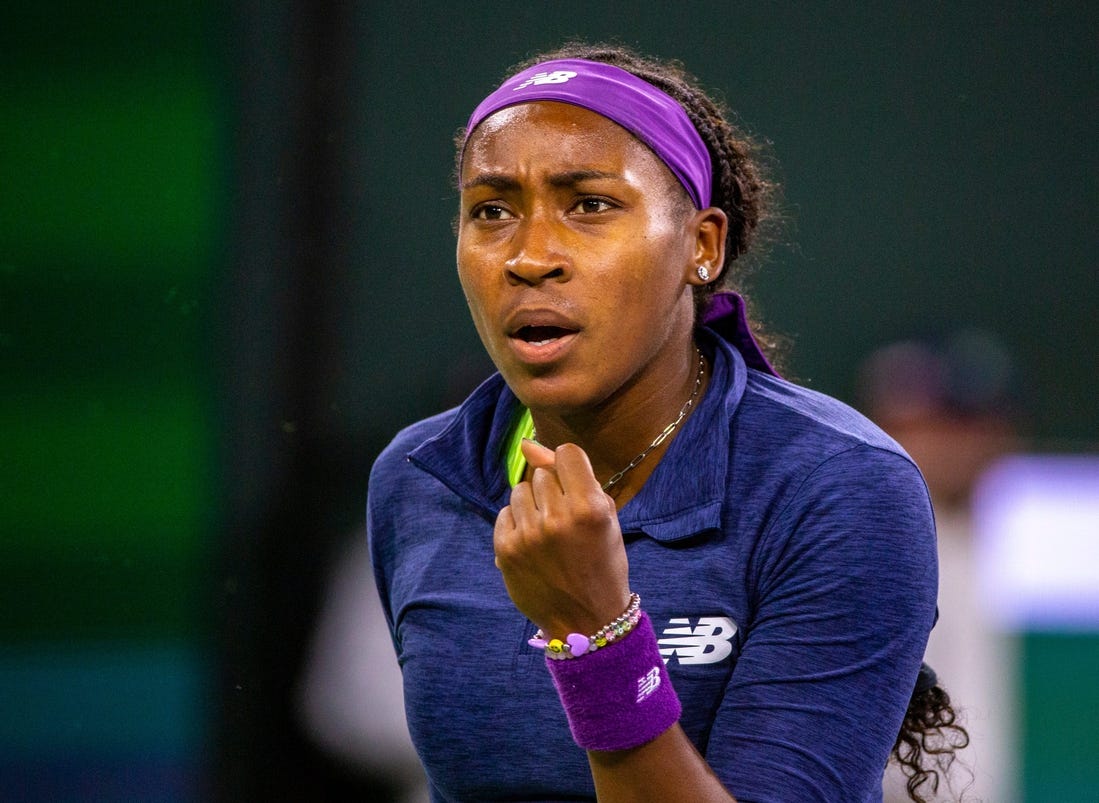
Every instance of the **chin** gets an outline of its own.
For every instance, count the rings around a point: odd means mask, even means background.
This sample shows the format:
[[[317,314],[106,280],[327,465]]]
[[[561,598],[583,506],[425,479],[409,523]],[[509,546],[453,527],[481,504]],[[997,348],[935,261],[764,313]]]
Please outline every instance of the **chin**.
[[[547,381],[543,378],[526,376],[516,381],[509,380],[505,374],[505,380],[514,393],[525,406],[533,410],[551,412],[562,416],[590,408],[598,402],[590,393],[576,387],[571,387],[560,381]]]

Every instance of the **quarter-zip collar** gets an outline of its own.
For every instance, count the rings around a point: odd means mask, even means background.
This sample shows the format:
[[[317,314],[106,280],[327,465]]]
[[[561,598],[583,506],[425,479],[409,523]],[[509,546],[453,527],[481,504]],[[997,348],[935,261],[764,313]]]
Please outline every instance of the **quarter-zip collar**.
[[[711,330],[704,328],[695,332],[701,349],[710,360],[712,375],[706,393],[639,492],[618,513],[623,533],[642,533],[658,541],[668,542],[686,538],[720,527],[730,461],[730,423],[745,390],[748,370],[739,352]],[[474,391],[444,430],[409,452],[408,460],[432,475],[491,522],[508,502],[510,491],[504,462],[508,436],[522,408],[499,374],[495,374]]]

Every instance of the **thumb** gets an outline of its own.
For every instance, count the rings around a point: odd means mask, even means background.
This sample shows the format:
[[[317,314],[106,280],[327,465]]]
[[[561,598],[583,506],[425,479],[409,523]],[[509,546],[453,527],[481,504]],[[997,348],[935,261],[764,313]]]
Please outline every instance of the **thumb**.
[[[524,438],[521,442],[521,450],[528,464],[533,468],[551,468],[555,466],[556,456],[554,451],[532,440]]]

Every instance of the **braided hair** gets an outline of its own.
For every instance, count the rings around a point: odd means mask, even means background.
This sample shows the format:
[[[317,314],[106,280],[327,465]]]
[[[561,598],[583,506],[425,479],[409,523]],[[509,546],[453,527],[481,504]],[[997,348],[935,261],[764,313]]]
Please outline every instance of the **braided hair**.
[[[957,752],[969,744],[968,732],[957,722],[957,716],[948,693],[938,682],[935,672],[925,663],[921,668],[899,732],[891,753],[891,760],[898,764],[906,777],[906,787],[909,797],[918,803],[925,803],[922,787],[926,784],[930,793],[934,795],[938,792],[941,779],[948,777]]]
[[[730,119],[730,113],[722,103],[708,95],[678,61],[652,59],[620,45],[570,42],[555,50],[539,54],[511,68],[508,76],[545,61],[561,59],[582,59],[615,65],[654,85],[679,102],[698,131],[709,152],[713,168],[712,205],[724,210],[729,222],[722,273],[716,281],[695,288],[696,312],[704,307],[706,300],[718,289],[735,289],[743,295],[747,277],[759,259],[745,260],[750,248],[756,254],[766,251],[782,218],[779,213],[779,185],[767,175],[762,145]],[[938,791],[940,780],[946,776],[958,750],[968,745],[968,732],[959,724],[949,696],[926,666],[921,672],[890,755],[907,776],[907,793],[917,803],[926,803],[922,788],[927,785],[932,796]],[[773,365],[782,366],[783,339],[767,332],[756,320],[750,321],[754,335]],[[465,132],[460,132],[456,140],[459,161]]]

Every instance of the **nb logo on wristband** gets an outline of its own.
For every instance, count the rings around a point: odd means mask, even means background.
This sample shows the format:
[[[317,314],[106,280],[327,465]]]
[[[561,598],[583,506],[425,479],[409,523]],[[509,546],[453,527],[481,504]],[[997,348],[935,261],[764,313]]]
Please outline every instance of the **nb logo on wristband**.
[[[655,666],[645,674],[638,678],[637,684],[638,688],[636,703],[640,703],[653,694],[659,687],[662,681],[659,667]]]
[[[666,665],[674,655],[680,665],[710,664],[719,662],[731,655],[732,651],[731,640],[738,628],[736,623],[728,617],[700,617],[696,626],[692,627],[690,618],[676,618],[669,620],[669,627],[665,628],[658,641],[661,654]]]
[[[511,91],[517,91],[531,85],[556,84],[565,83],[571,78],[576,77],[577,73],[572,71],[561,70],[550,72],[544,72],[538,73],[528,79]]]

